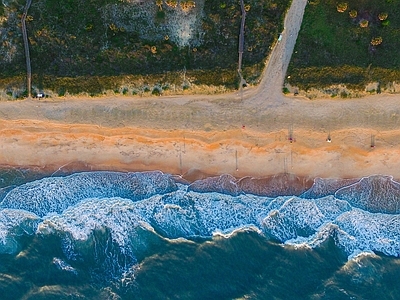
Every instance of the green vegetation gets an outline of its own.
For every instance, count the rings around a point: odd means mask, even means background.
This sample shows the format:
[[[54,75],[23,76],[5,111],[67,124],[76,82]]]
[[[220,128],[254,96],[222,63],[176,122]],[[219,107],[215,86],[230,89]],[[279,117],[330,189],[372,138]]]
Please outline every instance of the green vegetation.
[[[164,86],[176,84],[179,74],[187,70],[188,84],[223,86],[229,89],[237,88],[238,81],[237,69],[238,51],[238,36],[241,17],[239,0],[151,0],[147,1],[103,0],[33,0],[29,13],[27,24],[31,53],[32,69],[34,75],[32,83],[35,89],[51,90],[58,94],[86,92],[95,95],[103,93],[107,90],[123,90],[122,85],[139,86],[133,81],[127,83],[127,77],[135,81],[135,76],[154,77],[150,81]],[[284,13],[288,7],[290,0],[246,0],[248,12],[246,18],[245,52],[243,56],[243,67],[247,82],[256,83],[261,73],[260,68],[278,34],[282,30]],[[25,64],[18,16],[22,11],[24,4],[16,0],[6,7],[7,20],[3,22],[5,30],[0,32],[0,41],[7,39],[7,45],[0,50],[1,54],[10,58],[0,61],[0,87],[13,88],[3,82],[7,78],[19,78],[25,74]],[[108,83],[111,78],[114,82]]]
[[[46,89],[52,91],[58,96],[63,96],[67,94],[74,94],[85,93],[91,96],[95,96],[105,94],[110,91],[116,94],[129,95],[161,95],[167,92],[181,92],[190,88],[193,83],[195,85],[220,86],[226,89],[233,86],[229,83],[235,83],[238,74],[229,70],[217,68],[213,70],[193,70],[159,73],[161,74],[137,75],[99,76],[92,76],[58,77],[46,75],[41,75],[35,74],[32,79],[37,85],[40,90]],[[20,99],[27,95],[25,84],[26,80],[24,75],[12,77],[0,78],[0,90],[3,90],[9,98]],[[248,68],[244,71],[257,72],[252,68]],[[222,88],[217,90],[223,91]]]
[[[336,84],[343,84],[352,89],[363,90],[369,82],[378,82],[382,87],[399,80],[400,76],[400,25],[400,0],[346,0],[339,3],[332,0],[323,1],[315,0],[307,5],[302,25],[289,68],[287,82],[304,90],[312,88],[324,88]]]
[[[1,0],[0,2],[0,16],[3,16],[5,12],[4,10],[4,6]]]

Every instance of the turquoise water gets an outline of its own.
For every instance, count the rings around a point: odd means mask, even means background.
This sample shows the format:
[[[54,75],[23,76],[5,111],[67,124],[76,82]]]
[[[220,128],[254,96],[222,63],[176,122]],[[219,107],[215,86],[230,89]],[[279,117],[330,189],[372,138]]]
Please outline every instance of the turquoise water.
[[[108,172],[86,172],[60,176],[42,173],[36,170],[13,169],[1,171],[0,216],[0,299],[378,299],[400,299],[400,185],[387,176],[372,176],[367,178],[346,180],[316,179],[309,189],[297,190],[296,195],[289,195],[293,190],[290,181],[282,181],[280,192],[282,196],[276,194],[277,181],[266,182],[237,179],[227,175],[186,184],[170,175],[159,172],[128,173]]]

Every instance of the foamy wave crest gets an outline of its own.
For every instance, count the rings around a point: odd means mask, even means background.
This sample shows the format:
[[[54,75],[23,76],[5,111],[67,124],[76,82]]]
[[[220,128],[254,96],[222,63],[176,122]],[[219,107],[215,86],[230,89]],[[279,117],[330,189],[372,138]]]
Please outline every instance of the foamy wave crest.
[[[396,216],[385,214],[374,214],[358,209],[354,209],[341,215],[332,222],[326,223],[313,235],[306,238],[302,237],[286,241],[286,243],[293,245],[306,244],[313,248],[319,246],[332,237],[336,244],[348,254],[350,258],[354,257],[359,253],[379,252],[391,256],[400,257],[400,216]]]
[[[233,230],[255,224],[258,228],[262,218],[263,212],[271,200],[270,198],[259,197],[250,195],[241,195],[234,197],[225,194],[213,193],[204,194],[190,191],[191,192],[180,191],[168,197],[163,197],[156,208],[150,222],[157,231],[170,238],[201,236],[204,237],[211,237],[214,232],[229,233]]]
[[[69,208],[59,215],[52,215],[46,216],[37,230],[42,233],[50,233],[57,231],[68,233],[75,240],[79,240],[84,241],[88,239],[94,230],[106,227],[111,229],[113,238],[120,246],[124,246],[127,240],[127,235],[141,220],[140,213],[134,206],[134,202],[128,199],[116,198],[106,198],[102,199],[94,198],[82,200],[78,205]]]
[[[45,217],[43,221],[38,227],[38,233],[43,235],[54,234],[60,235],[63,239],[63,249],[66,256],[72,260],[94,261],[94,268],[98,277],[105,279],[118,278],[134,266],[137,261],[137,254],[142,254],[150,244],[157,241],[157,237],[152,232],[152,228],[146,222],[152,208],[152,202],[143,201],[135,202],[129,199],[115,198],[92,198],[83,200],[75,206],[67,209],[60,215],[50,215]]]
[[[340,189],[335,193],[335,197],[341,199],[348,201],[353,206],[370,212],[383,213],[389,213],[396,214],[400,213],[400,185],[398,182],[394,181],[392,176],[385,176],[377,175],[375,176],[365,177],[356,183]]]
[[[149,243],[155,243],[159,235],[168,238],[211,237],[215,232],[228,233],[238,229],[256,224],[258,228],[263,218],[263,214],[271,199],[262,197],[241,195],[236,198],[225,194],[211,193],[207,194],[185,191],[183,185],[181,190],[163,195],[156,195],[144,200],[134,202],[128,199],[118,198],[97,198],[85,199],[76,205],[65,210],[60,215],[47,215],[37,229],[39,234],[51,234],[60,233],[71,240],[65,242],[66,254],[72,258],[77,249],[77,245],[90,242],[96,231],[109,230],[111,241],[120,247],[122,252],[140,254],[148,247]]]
[[[111,276],[120,276],[124,272],[129,272],[146,252],[150,248],[166,238],[171,239],[201,237],[211,238],[216,235],[222,234],[227,236],[234,231],[246,228],[251,228],[265,236],[284,243],[314,247],[319,247],[328,239],[332,240],[349,255],[360,252],[376,251],[399,257],[400,241],[400,216],[369,212],[352,206],[379,198],[384,202],[386,195],[380,190],[385,187],[396,194],[398,184],[387,177],[371,177],[360,181],[346,188],[342,187],[337,192],[341,199],[331,195],[322,198],[310,199],[293,196],[282,196],[274,198],[242,193],[237,194],[233,177],[223,176],[219,178],[219,183],[232,189],[230,194],[213,192],[194,192],[192,187],[175,183],[170,175],[165,175],[159,172],[141,173],[94,172],[77,174],[62,178],[49,178],[24,185],[9,192],[2,204],[40,213],[43,217],[42,221],[37,215],[23,210],[7,209],[0,210],[0,233],[5,241],[15,229],[30,233],[37,227],[37,233],[43,235],[59,235],[62,239],[64,252],[69,260],[97,258],[96,267],[104,272],[110,272]],[[388,203],[395,203],[396,196],[389,196]],[[337,187],[343,183],[334,183],[324,185]],[[359,196],[355,191],[359,191],[364,196]],[[362,189],[367,187],[369,194]],[[208,189],[209,184],[202,187]]]
[[[132,256],[141,255],[155,236],[171,238],[211,237],[217,233],[228,234],[242,228],[255,228],[264,235],[283,242],[299,245],[306,244],[315,248],[329,238],[333,238],[336,244],[350,255],[358,251],[376,251],[395,256],[399,255],[400,223],[399,216],[369,213],[359,209],[353,209],[348,202],[331,196],[318,199],[307,199],[296,197],[285,197],[271,198],[248,195],[233,196],[217,193],[199,193],[185,190],[183,185],[180,190],[163,195],[158,195],[136,202],[121,198],[87,199],[57,215],[47,216],[39,227],[39,233],[64,232],[75,242],[89,241],[97,230],[109,230],[111,240],[125,253]],[[76,245],[69,250],[76,252]],[[146,234],[151,231],[153,235]]]
[[[37,226],[40,222],[40,218],[34,214],[26,211],[20,210],[8,209],[4,209],[0,211],[0,253],[6,253],[10,254],[18,252],[19,247],[18,242],[16,238],[17,237],[24,234],[32,235],[36,230]]]
[[[323,224],[332,220],[346,211],[351,210],[351,206],[345,201],[338,200],[331,196],[315,200],[302,199],[297,197],[288,198],[279,208],[275,208],[271,210],[263,221],[263,229],[266,234],[283,242],[290,239],[294,239],[300,236],[309,236],[315,233]]]
[[[100,197],[120,197],[135,200],[141,200],[155,194],[162,194],[178,189],[171,176],[158,172],[129,173],[111,172],[88,172],[86,173],[78,173],[65,177],[46,178],[25,184],[15,188],[8,193],[0,204],[1,207],[6,208],[23,209],[34,213],[42,217],[50,213],[60,213],[68,207],[76,204],[82,200],[87,198]]]
[[[376,251],[381,252],[387,255],[396,256],[400,256],[400,216],[396,215],[382,214],[380,213],[376,214],[357,209],[353,209],[352,211],[345,213],[337,218],[334,222],[348,235],[344,238],[339,238],[339,244],[347,248],[347,253],[352,253],[358,250],[365,251]]]

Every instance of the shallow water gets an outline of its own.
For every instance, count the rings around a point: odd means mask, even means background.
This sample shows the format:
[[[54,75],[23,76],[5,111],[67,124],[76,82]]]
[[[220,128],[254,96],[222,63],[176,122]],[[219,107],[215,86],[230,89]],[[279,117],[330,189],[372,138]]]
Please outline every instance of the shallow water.
[[[289,192],[294,190],[288,181],[286,191],[280,187],[283,196],[268,195],[268,191],[276,192],[276,188],[264,186],[278,181],[260,181],[253,187],[229,176],[215,177],[188,185],[177,183],[172,176],[158,172],[129,173],[107,172],[86,172],[56,178],[26,169],[20,177],[21,170],[8,170],[2,178],[3,195],[0,208],[0,288],[3,299],[252,299],[400,299],[400,222],[398,190],[400,185],[387,176],[373,176],[361,179],[348,180],[316,179],[314,185],[306,191],[297,188],[298,196],[288,196]]]

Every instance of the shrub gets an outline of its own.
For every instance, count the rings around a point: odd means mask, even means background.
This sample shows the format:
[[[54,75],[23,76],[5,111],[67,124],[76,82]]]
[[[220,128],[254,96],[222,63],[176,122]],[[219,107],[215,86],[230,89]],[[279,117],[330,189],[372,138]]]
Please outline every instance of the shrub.
[[[65,96],[66,92],[66,88],[64,87],[60,87],[58,91],[58,96],[62,97]]]
[[[154,86],[152,91],[152,95],[160,96],[162,93],[162,88],[159,86]]]
[[[286,87],[285,86],[282,90],[283,93],[285,94],[289,94],[290,92],[288,88]]]

